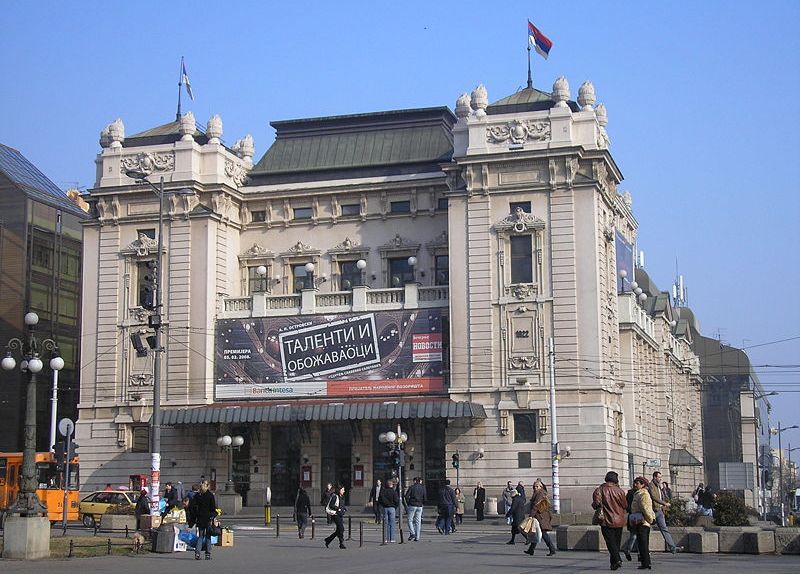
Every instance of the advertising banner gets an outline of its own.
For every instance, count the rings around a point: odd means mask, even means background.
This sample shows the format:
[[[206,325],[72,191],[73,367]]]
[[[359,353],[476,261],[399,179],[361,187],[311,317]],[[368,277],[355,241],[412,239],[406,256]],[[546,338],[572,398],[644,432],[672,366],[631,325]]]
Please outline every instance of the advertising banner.
[[[299,316],[219,320],[217,324],[215,358],[216,399],[254,399],[321,396],[382,395],[440,393],[444,391],[442,371],[445,354],[441,315],[437,309],[422,312],[398,311],[355,314]]]

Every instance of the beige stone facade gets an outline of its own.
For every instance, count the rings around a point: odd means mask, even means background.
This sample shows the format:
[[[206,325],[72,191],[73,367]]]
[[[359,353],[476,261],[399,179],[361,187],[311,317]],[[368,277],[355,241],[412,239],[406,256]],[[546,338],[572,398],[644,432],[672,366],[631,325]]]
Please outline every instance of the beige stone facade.
[[[562,512],[586,511],[591,490],[609,469],[618,471],[625,485],[654,458],[683,494],[699,480],[699,471],[668,467],[671,451],[682,448],[703,460],[696,359],[666,304],[661,310],[619,286],[618,235],[633,245],[637,229],[629,198],[616,191],[622,176],[609,151],[604,107],[594,106],[593,88],[583,85],[577,103],[529,88],[489,106],[484,89],[459,99],[455,115],[443,108],[275,123],[279,135],[269,153],[254,167],[248,145],[223,146],[177,122],[125,139],[106,140],[97,161],[98,181],[90,196],[97,216],[85,229],[83,369],[78,433],[86,487],[127,480],[127,475],[149,471],[145,432],[151,416],[153,352],[136,353],[130,335],[151,335],[139,291],[145,263],[153,258],[159,202],[150,188],[126,177],[125,169],[146,167],[155,186],[163,175],[165,190],[192,189],[196,196],[169,196],[163,251],[164,318],[162,480],[227,479],[226,459],[214,440],[222,433],[246,432],[246,449],[236,454],[235,471],[248,486],[247,504],[262,504],[265,486],[297,481],[295,471],[306,472],[313,501],[328,478],[352,482],[351,503],[362,503],[381,463],[376,436],[400,423],[408,434],[406,472],[436,482],[448,478],[463,485],[468,496],[479,479],[496,498],[507,480],[551,483],[549,340],[554,340]],[[439,373],[446,386],[413,393],[385,391],[354,395],[290,393],[265,380],[240,387],[221,384],[219,344],[222,322],[252,320],[253,326],[294,318],[403,312],[442,320],[449,353]],[[411,280],[397,275],[397,262],[414,257]],[[333,437],[347,443],[347,452],[332,457]],[[434,147],[439,136],[450,146],[443,158]],[[358,276],[348,266],[358,260],[366,263]],[[334,411],[354,405],[347,420]],[[449,463],[456,452],[461,457],[458,472]],[[312,262],[313,278],[300,268]],[[312,389],[312,381],[291,388]]]

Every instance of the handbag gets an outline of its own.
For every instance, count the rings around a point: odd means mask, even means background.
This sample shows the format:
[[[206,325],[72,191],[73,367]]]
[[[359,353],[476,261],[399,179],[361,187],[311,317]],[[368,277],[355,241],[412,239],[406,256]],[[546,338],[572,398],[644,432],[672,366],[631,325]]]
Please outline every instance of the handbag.
[[[592,525],[605,525],[606,519],[603,509],[604,496],[603,492],[602,487],[600,487],[601,497],[601,502],[599,507],[595,511],[592,520]]]
[[[636,526],[640,525],[644,523],[644,516],[642,512],[634,512],[629,514],[629,524],[632,526]]]
[[[522,521],[518,527],[519,530],[527,536],[530,532],[534,530],[534,518],[529,516]]]

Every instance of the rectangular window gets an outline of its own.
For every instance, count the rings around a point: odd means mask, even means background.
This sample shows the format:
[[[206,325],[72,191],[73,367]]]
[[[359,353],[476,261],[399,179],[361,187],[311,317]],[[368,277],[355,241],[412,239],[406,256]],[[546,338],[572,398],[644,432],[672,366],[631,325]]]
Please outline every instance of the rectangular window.
[[[511,284],[528,283],[533,282],[532,240],[531,235],[521,235],[510,237],[511,257]]]
[[[437,203],[437,210],[444,211],[448,210],[448,198],[446,197],[439,197]]]
[[[268,291],[268,286],[269,268],[265,266],[267,272],[263,275],[259,275],[257,272],[259,266],[250,266],[248,269],[248,285],[249,293],[266,292]]]
[[[304,289],[308,289],[313,287],[310,280],[311,279],[305,269],[305,264],[292,265],[293,277],[293,291],[298,292]]]
[[[294,220],[304,220],[311,219],[312,215],[312,207],[302,207],[300,208],[294,208]]]
[[[440,255],[435,257],[435,285],[449,285],[449,255]]]
[[[351,290],[353,286],[358,286],[362,284],[362,272],[358,269],[356,261],[343,261],[339,263],[340,269],[340,290]]]
[[[509,202],[510,213],[513,214],[516,212],[517,208],[521,208],[523,212],[527,213],[531,213],[531,202],[529,201],[523,202]]]
[[[153,309],[155,302],[156,260],[150,260],[148,261],[141,261],[137,262],[138,299],[137,304],[146,309]]]
[[[518,468],[522,469],[523,468],[527,469],[532,468],[531,461],[531,452],[518,452]]]
[[[342,204],[341,207],[341,212],[342,216],[360,216],[360,204]]]
[[[145,426],[137,426],[132,428],[132,437],[131,452],[140,453],[144,453],[149,452],[150,448],[149,441],[150,438],[149,427]]]
[[[256,210],[251,212],[251,214],[252,222],[256,223],[257,222],[265,222],[266,220],[266,211],[264,210]]]
[[[521,443],[538,442],[537,422],[539,414],[535,411],[530,413],[514,414],[514,443]]]
[[[408,258],[404,257],[405,258],[397,258],[389,259],[389,273],[390,287],[401,287],[406,284],[414,281],[414,270],[408,263]]]
[[[138,229],[137,232],[137,239],[139,235],[144,235],[149,238],[155,240],[156,238],[156,229],[154,228],[149,228],[145,229]]]
[[[390,203],[390,212],[394,214],[399,213],[410,213],[411,209],[410,208],[410,201],[395,201]]]

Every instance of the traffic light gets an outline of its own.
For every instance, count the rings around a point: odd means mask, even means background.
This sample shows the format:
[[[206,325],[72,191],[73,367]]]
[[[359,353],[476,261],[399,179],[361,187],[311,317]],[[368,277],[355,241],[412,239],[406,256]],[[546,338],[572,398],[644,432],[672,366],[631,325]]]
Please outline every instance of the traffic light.
[[[454,453],[452,456],[452,467],[458,469],[460,465],[460,457],[459,453]]]
[[[402,462],[401,457],[401,452],[398,450],[393,450],[390,454],[390,461],[392,466],[397,467],[401,466]]]
[[[156,273],[156,263],[153,259],[145,263],[147,269],[142,278],[140,284],[140,303],[143,308],[150,310],[154,309],[155,305]]]
[[[68,456],[69,460],[71,460],[77,456],[78,456],[78,452],[79,444],[73,441],[70,441],[69,446],[69,451]]]

